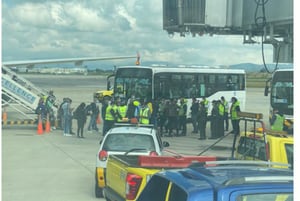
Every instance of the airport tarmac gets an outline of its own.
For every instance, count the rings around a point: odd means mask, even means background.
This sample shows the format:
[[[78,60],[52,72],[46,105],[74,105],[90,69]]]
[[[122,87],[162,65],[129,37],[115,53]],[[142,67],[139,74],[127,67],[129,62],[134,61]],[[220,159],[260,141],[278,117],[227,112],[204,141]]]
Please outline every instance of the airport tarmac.
[[[39,200],[48,201],[63,201],[70,200],[75,201],[83,200],[88,201],[105,199],[96,199],[94,194],[95,176],[95,159],[102,133],[89,133],[85,131],[83,140],[74,136],[70,137],[64,137],[61,130],[54,130],[49,133],[45,133],[37,136],[36,125],[13,125],[13,126],[2,126],[2,201],[35,201]],[[75,108],[82,102],[88,103],[92,101],[93,93],[97,90],[106,89],[106,78],[102,76],[94,76],[72,75],[68,76],[58,75],[25,75],[24,77],[41,88],[52,89],[59,100],[61,100],[65,97],[69,97],[73,100],[72,104]],[[216,140],[198,140],[199,134],[191,134],[191,125],[188,125],[188,135],[184,137],[163,137],[163,141],[167,141],[172,145],[168,148],[179,153],[188,155],[195,154],[199,154]],[[247,100],[246,111],[263,113],[265,122],[267,123],[268,112],[269,108],[269,98],[263,95],[264,88],[251,88],[247,90]],[[230,156],[233,135],[229,135],[214,148],[202,154],[207,155]],[[73,127],[76,132],[76,124],[74,120]],[[102,123],[98,126],[102,131]],[[8,112],[8,119],[11,117]]]

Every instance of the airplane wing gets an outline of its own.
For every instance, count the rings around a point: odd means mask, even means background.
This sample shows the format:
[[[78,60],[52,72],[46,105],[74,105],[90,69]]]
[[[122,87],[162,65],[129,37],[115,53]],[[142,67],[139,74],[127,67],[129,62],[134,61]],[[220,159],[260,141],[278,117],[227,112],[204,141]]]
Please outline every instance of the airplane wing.
[[[85,61],[89,61],[108,60],[115,60],[124,59],[137,58],[137,56],[116,56],[114,57],[94,57],[76,58],[70,58],[54,59],[36,60],[15,61],[2,62],[2,65],[8,67],[14,67],[24,65],[32,67],[36,64],[44,64],[63,63],[68,63],[73,62],[76,64],[74,65],[79,65],[83,63]]]

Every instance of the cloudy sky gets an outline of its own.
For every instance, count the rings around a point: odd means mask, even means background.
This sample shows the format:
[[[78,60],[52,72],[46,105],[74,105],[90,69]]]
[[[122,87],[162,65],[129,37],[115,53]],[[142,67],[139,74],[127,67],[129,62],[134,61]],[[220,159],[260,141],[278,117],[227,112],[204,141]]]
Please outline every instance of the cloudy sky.
[[[227,65],[249,62],[258,64],[262,64],[261,45],[257,44],[253,45],[243,44],[243,36],[222,36],[218,35],[210,36],[206,35],[194,38],[190,35],[182,38],[177,34],[171,39],[162,27],[162,0],[43,0],[2,0],[2,61],[37,59],[50,59],[57,58],[122,56],[135,55],[138,50],[141,56],[141,61],[160,61],[181,64]],[[268,45],[265,49],[266,63],[272,63],[272,47]]]

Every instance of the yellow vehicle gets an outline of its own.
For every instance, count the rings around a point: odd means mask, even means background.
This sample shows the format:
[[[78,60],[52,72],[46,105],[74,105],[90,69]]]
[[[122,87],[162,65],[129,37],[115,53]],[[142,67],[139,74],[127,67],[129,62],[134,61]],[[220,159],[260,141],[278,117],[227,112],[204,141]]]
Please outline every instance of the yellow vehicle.
[[[224,159],[220,157],[210,156],[182,156],[178,155],[172,156],[162,156],[130,155],[126,155],[109,155],[107,163],[106,174],[106,184],[103,190],[103,193],[106,200],[112,200],[135,201],[146,185],[152,176],[154,174],[162,170],[183,168],[187,167],[196,162],[203,163],[201,162],[214,161]]]
[[[94,94],[94,99],[98,100],[99,102],[103,102],[105,100],[110,100],[112,98],[113,94],[113,90],[99,90],[101,91],[96,91]]]
[[[94,100],[96,100],[102,103],[103,101],[108,100],[108,101],[112,99],[114,93],[113,90],[113,86],[110,84],[113,83],[114,75],[115,74],[112,74],[107,77],[107,89],[105,90],[101,90],[97,91],[93,94]]]
[[[252,118],[253,122],[254,121],[258,121],[262,123],[262,127],[255,129],[251,131],[245,131],[240,134],[238,141],[235,148],[235,158],[241,160],[239,159],[248,160],[258,160],[274,162],[288,164],[293,168],[293,148],[294,140],[292,135],[289,135],[285,132],[276,131],[268,130],[264,129],[263,123],[258,119],[263,117],[257,114],[257,118]],[[242,117],[245,118],[245,115],[241,114]],[[251,118],[247,117],[248,122]]]

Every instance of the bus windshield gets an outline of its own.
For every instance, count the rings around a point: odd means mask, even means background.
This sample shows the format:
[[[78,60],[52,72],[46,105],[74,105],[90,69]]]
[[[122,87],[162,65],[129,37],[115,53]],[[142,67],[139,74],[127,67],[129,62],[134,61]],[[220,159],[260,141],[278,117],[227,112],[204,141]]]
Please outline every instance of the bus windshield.
[[[125,98],[126,100],[134,96],[134,97],[139,99],[144,98],[151,99],[152,83],[152,73],[151,69],[128,68],[124,69],[120,68],[117,72],[115,77],[114,92],[114,96],[117,97]]]
[[[291,115],[293,115],[293,76],[292,71],[278,71],[280,72],[276,72],[274,76],[272,81],[271,94],[271,105],[273,108],[277,108],[279,110],[284,114]]]

